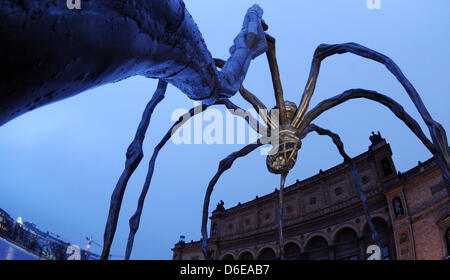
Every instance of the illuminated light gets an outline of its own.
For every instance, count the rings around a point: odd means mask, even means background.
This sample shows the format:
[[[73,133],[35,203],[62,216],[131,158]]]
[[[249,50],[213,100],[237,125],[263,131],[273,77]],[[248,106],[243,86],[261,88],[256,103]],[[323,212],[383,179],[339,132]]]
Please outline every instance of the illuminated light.
[[[17,218],[17,222],[21,227],[23,223],[22,221],[22,218],[20,217]]]

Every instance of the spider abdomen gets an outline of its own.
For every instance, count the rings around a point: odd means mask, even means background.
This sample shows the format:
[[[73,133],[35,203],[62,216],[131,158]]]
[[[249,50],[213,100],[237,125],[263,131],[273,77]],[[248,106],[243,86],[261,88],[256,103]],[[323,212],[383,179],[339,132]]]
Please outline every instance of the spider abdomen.
[[[269,154],[266,159],[266,164],[269,172],[276,174],[287,174],[294,166],[296,162],[297,158],[298,151],[301,146],[301,142],[299,138],[295,135],[295,132],[288,130],[282,130],[278,135],[279,144],[274,146]]]

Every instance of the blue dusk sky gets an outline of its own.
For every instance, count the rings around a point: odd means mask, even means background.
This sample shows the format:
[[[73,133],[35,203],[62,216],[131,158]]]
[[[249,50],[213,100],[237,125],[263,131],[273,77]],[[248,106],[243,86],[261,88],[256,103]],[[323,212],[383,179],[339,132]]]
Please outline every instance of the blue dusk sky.
[[[138,76],[117,83],[106,85],[65,100],[34,110],[0,127],[0,206],[12,215],[35,223],[42,229],[56,233],[84,248],[89,235],[102,244],[111,193],[123,169],[126,149],[132,140],[144,109],[158,82]],[[313,0],[251,1],[185,0],[186,5],[197,24],[213,57],[228,58],[228,50],[240,30],[246,10],[256,2],[264,9],[264,19],[270,27],[268,32],[277,39],[277,56],[286,100],[298,103],[306,83],[313,54],[318,44],[356,42],[392,57],[415,87],[434,119],[449,130],[450,76],[449,36],[450,20],[450,0],[381,0],[381,10],[368,10],[365,0]],[[220,160],[243,146],[238,144],[208,145],[175,145],[170,140],[160,153],[136,238],[132,259],[172,259],[171,249],[181,235],[185,235],[187,242],[200,239],[201,216],[204,194],[209,181],[216,171]],[[323,114],[314,122],[339,134],[349,155],[355,156],[368,150],[370,132],[379,130],[391,146],[397,170],[404,172],[431,157],[430,153],[407,127],[382,105],[366,100],[352,100]],[[409,97],[398,82],[383,65],[349,54],[332,56],[323,62],[316,90],[310,106],[351,88],[363,88],[377,91],[395,99],[419,122],[427,135],[428,131]],[[129,182],[111,253],[123,257],[128,235],[128,220],[135,210],[153,148],[172,124],[171,117],[173,110],[181,108],[190,109],[194,103],[170,84],[165,98],[154,112],[144,145],[144,159]],[[221,199],[228,208],[272,192],[279,185],[279,177],[267,171],[264,156],[257,151],[238,161],[220,179],[212,196],[210,212]],[[311,134],[303,142],[296,166],[288,176],[287,185],[307,178],[342,162],[341,157],[329,138]],[[270,108],[275,104],[269,68],[264,54],[253,61],[244,84]],[[237,95],[231,100],[245,109],[252,108]],[[100,248],[94,246],[93,251],[100,253]]]

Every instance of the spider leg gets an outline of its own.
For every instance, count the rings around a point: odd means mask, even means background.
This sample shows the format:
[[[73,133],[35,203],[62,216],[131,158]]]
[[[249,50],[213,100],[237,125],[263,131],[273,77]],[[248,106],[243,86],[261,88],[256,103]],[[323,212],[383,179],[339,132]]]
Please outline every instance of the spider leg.
[[[150,160],[148,169],[144,185],[139,198],[136,212],[132,216],[129,221],[129,225],[130,229],[126,250],[125,259],[129,260],[133,246],[134,240],[135,235],[139,227],[140,220],[143,209],[145,198],[147,194],[151,181],[152,177],[157,156],[162,147],[164,146],[171,137],[175,131],[179,128],[192,117],[201,112],[205,110],[209,106],[203,105],[199,105],[200,109],[197,107],[192,109],[188,112],[179,118],[179,120],[171,127],[158,144],[154,149],[154,151]]]
[[[344,159],[344,161],[351,170],[352,178],[361,201],[363,206],[363,210],[367,221],[372,232],[372,237],[378,247],[379,246],[381,249],[378,239],[378,234],[372,221],[369,209],[368,210],[367,200],[362,189],[357,170],[354,162],[351,157],[346,154],[343,143],[338,135],[326,129],[324,129],[314,124],[310,124],[302,133],[301,138],[304,138],[309,133],[314,131],[320,135],[325,135],[330,137]]]
[[[210,107],[206,105],[199,105],[199,107],[193,108],[188,112],[179,118],[179,119],[169,130],[155,148],[150,160],[145,182],[138,201],[137,209],[129,221],[130,230],[126,249],[125,258],[127,261],[130,257],[134,242],[134,238],[139,226],[141,216],[143,209],[144,203],[151,181],[154,170],[155,163],[159,152],[163,146],[167,143],[173,133],[192,117]],[[266,128],[257,122],[251,115],[240,113],[244,111],[227,99],[215,102],[218,104],[223,104],[234,114],[246,119],[246,120],[255,131],[259,132],[262,128],[264,132],[262,133],[268,133]]]
[[[361,89],[351,89],[341,94],[321,102],[306,114],[298,130],[298,131],[302,131],[316,118],[324,112],[348,100],[358,98],[364,98],[378,102],[387,107],[401,120],[407,125],[410,129],[422,142],[436,158],[439,166],[441,170],[448,193],[450,194],[450,162],[448,145],[444,144],[443,148],[439,143],[447,143],[446,133],[442,126],[435,122],[431,125],[436,126],[437,136],[440,140],[433,143],[426,137],[419,125],[410,115],[406,113],[402,106],[390,98],[377,92]]]
[[[207,230],[208,212],[211,194],[215,185],[222,174],[224,172],[229,169],[237,158],[243,157],[247,155],[254,150],[266,143],[261,137],[254,143],[250,144],[246,146],[240,150],[231,154],[221,161],[217,172],[214,176],[209,183],[205,196],[203,209],[202,224],[201,230],[202,234],[202,249],[205,259],[207,260],[211,258],[211,253],[208,247],[208,235]]]
[[[242,85],[241,84],[239,91],[242,97],[253,106],[254,109],[256,110],[263,120],[269,127],[273,128],[277,128],[277,124],[272,122],[271,121],[269,116],[268,115],[268,111],[265,105],[253,94],[249,91]],[[221,59],[217,58],[214,58],[215,65],[219,68],[222,68],[225,63],[225,61]]]
[[[270,36],[271,35],[266,34],[266,38],[268,43],[269,48],[267,54],[277,101],[278,108],[280,108],[280,116],[285,116],[284,124],[287,124],[287,118],[283,94],[275,52],[275,39]],[[270,129],[278,130],[278,124],[269,117],[266,106],[254,95],[249,91],[245,89],[243,85],[241,85],[239,92],[244,99],[252,105]],[[283,188],[287,174],[282,174],[281,178],[279,198],[279,207],[278,216],[279,228],[280,250],[280,259],[284,259],[283,234]],[[245,114],[244,110],[239,110],[232,102],[227,99],[222,101],[229,110],[235,114],[244,117],[252,128],[257,132],[261,134],[261,126],[259,122],[255,129],[254,121],[249,114]],[[205,259],[209,259],[211,256],[208,248],[207,241],[203,241],[203,251]],[[215,59],[216,67],[223,67],[224,61],[220,59]],[[262,134],[265,136],[270,136],[267,129],[264,126]],[[206,225],[202,226],[202,235],[204,230],[206,231]],[[207,233],[203,235],[203,240],[207,240]],[[205,201],[209,204],[209,196],[205,200]],[[206,215],[207,217],[208,206],[206,209]],[[283,120],[280,121],[283,125]]]
[[[287,175],[287,173],[283,174],[281,174],[281,178],[279,194],[278,216],[278,223],[279,225],[278,230],[279,232],[280,260],[284,260],[285,256],[284,255],[284,247],[283,226],[283,195],[285,182]]]
[[[278,111],[279,109],[279,117],[281,125],[284,126],[288,123],[285,104],[283,95],[283,91],[276,57],[275,44],[275,38],[266,33],[266,39],[268,46],[267,52],[266,53],[271,73],[272,80],[275,93],[275,95]],[[247,90],[241,85],[239,92],[243,97],[247,101],[252,104],[256,111],[258,111],[263,119],[267,124],[273,128],[274,128],[278,125],[271,121],[267,114],[267,109],[263,103],[255,96]],[[217,67],[222,68],[226,62],[221,59],[215,58],[214,61]]]
[[[416,107],[428,128],[435,148],[437,152],[433,153],[436,157],[443,174],[448,193],[450,196],[450,160],[447,136],[445,131],[442,125],[434,120],[428,111],[415,88],[405,76],[395,62],[385,55],[363,46],[355,43],[347,43],[343,44],[329,45],[324,44],[320,45],[315,51],[310,73],[299,107],[291,123],[294,128],[300,126],[308,108],[310,100],[314,92],[315,87],[320,68],[321,61],[330,56],[335,54],[352,53],[359,56],[376,61],[385,65],[388,70],[394,75],[404,88]]]
[[[319,72],[321,62],[326,58],[335,54],[352,53],[359,56],[376,61],[385,65],[389,71],[393,74],[402,85],[412,100],[419,112],[426,122],[433,121],[415,88],[413,86],[401,71],[399,67],[388,57],[380,53],[356,43],[346,43],[344,44],[336,44],[332,45],[322,44],[318,46],[314,54],[309,77],[297,112],[292,122],[293,127],[299,125],[308,108],[312,95],[313,95]]]
[[[252,129],[258,133],[263,135],[264,136],[270,136],[270,129],[269,129],[263,125],[249,113],[243,110],[243,109],[236,105],[228,99],[221,99],[216,102],[216,104],[221,104],[225,105],[231,114],[244,118]]]
[[[167,86],[167,82],[160,80],[156,90],[152,98],[147,105],[142,116],[142,118],[133,141],[127,149],[125,167],[120,177],[112,194],[111,199],[109,213],[104,234],[104,244],[101,257],[102,260],[107,260],[109,255],[111,245],[114,237],[122,201],[127,184],[129,179],[139,164],[143,157],[142,144],[154,109],[164,97]]]
[[[271,73],[273,85],[275,91],[275,95],[277,107],[279,111],[279,118],[281,126],[286,126],[288,123],[286,109],[284,99],[282,86],[280,78],[279,70],[276,57],[275,44],[275,38],[266,33],[266,39],[268,46],[267,52],[266,53]]]
[[[253,94],[249,91],[242,85],[241,86],[239,90],[239,91],[242,97],[253,106],[253,107],[258,113],[266,124],[271,128],[278,128],[278,124],[272,121],[269,115],[268,116],[268,111],[265,105]]]

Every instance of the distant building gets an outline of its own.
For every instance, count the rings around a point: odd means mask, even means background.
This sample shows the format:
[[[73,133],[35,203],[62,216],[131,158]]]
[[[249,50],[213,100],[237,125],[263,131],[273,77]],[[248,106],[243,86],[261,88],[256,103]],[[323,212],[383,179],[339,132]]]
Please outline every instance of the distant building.
[[[14,220],[11,217],[7,212],[0,208],[0,237],[6,238],[10,233],[10,230],[13,224],[14,224]]]
[[[450,253],[450,195],[444,185],[440,170],[433,157],[404,173],[397,172],[392,157],[390,145],[378,134],[373,134],[370,138],[372,143],[366,152],[354,158],[368,203],[372,219],[380,238],[382,259],[445,259]],[[366,250],[369,245],[374,244],[363,211],[362,205],[352,181],[350,171],[344,163],[285,188],[284,197],[284,246],[286,259],[367,259]],[[210,231],[210,249],[214,251],[214,259],[241,260],[254,259],[276,259],[279,255],[277,214],[278,210],[278,191],[228,209],[224,208],[223,202],[219,203],[216,210],[212,212]],[[173,259],[182,260],[203,259],[200,241],[187,243],[182,238],[173,249]]]
[[[13,242],[17,245],[27,249],[45,258],[55,260],[65,260],[68,256],[67,248],[71,245],[69,242],[62,240],[59,235],[47,231],[45,232],[39,229],[36,224],[26,221],[22,223],[15,222],[7,212],[0,208],[0,237]],[[81,260],[98,260],[100,256],[87,250],[80,249],[80,256]]]

